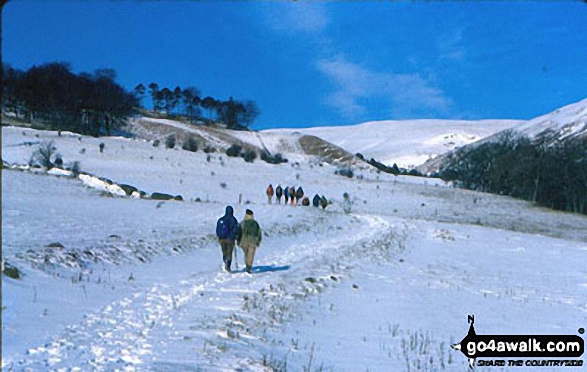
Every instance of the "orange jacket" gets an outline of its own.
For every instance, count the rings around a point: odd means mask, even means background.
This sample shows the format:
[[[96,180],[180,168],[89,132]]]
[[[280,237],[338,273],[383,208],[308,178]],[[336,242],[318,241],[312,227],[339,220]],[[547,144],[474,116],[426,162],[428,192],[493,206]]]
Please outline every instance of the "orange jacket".
[[[271,184],[270,184],[267,189],[266,192],[267,195],[271,197],[274,195],[274,190]]]

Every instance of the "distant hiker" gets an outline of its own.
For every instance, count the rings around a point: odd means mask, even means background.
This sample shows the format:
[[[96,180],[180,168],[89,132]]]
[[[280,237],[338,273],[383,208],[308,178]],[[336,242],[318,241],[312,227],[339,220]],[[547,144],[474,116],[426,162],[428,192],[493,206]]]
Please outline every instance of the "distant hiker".
[[[314,207],[319,207],[321,203],[321,197],[317,194],[316,194],[313,199],[312,203]]]
[[[283,194],[283,190],[279,183],[275,191],[276,197],[278,204],[281,204],[281,198]]]
[[[290,194],[289,193],[289,187],[286,186],[284,189],[284,195],[285,203],[283,204],[287,205],[289,198]]]
[[[294,203],[295,195],[296,197],[296,192],[295,187],[292,186],[289,190],[289,192],[291,200],[291,205],[295,204]]]
[[[268,203],[271,204],[273,195],[274,195],[274,190],[272,184],[269,184],[268,188],[267,188],[266,192],[268,199]]]
[[[310,204],[309,198],[308,197],[304,197],[302,201],[302,205],[305,206],[309,206]]]
[[[320,203],[323,209],[327,208],[328,202],[324,195],[323,196],[322,194]]]
[[[227,206],[224,216],[217,220],[216,233],[221,247],[226,271],[230,272],[232,259],[233,250],[235,246],[235,242],[239,228],[238,222],[233,215],[234,212],[232,206]]]
[[[296,203],[297,205],[299,199],[300,200],[303,198],[304,194],[302,187],[301,186],[297,188],[296,195]]]
[[[260,246],[262,236],[259,224],[254,220],[254,216],[251,210],[247,209],[244,219],[240,224],[240,229],[238,230],[237,241],[238,245],[243,249],[245,257],[246,269],[246,273],[251,273],[256,248]]]

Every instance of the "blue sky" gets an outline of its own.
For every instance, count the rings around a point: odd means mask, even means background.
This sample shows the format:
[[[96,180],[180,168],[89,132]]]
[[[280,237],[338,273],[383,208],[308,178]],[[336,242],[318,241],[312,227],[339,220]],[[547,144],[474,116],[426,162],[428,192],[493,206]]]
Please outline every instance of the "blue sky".
[[[109,67],[118,71],[117,81],[130,90],[139,83],[157,82],[161,86],[197,86],[202,93],[220,99],[253,99],[263,111],[253,128],[288,127],[352,124],[371,120],[427,118],[480,119],[498,118],[529,119],[587,97],[587,5],[580,2],[509,2],[487,3],[465,2],[187,2],[24,1],[12,0],[3,9],[3,61],[22,69],[49,61],[67,61],[76,73]]]

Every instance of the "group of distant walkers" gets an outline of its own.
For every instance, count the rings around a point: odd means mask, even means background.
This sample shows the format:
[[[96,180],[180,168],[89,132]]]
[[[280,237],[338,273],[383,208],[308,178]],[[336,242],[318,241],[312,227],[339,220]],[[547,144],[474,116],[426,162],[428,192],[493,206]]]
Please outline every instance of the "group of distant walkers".
[[[284,204],[287,205],[289,200],[290,205],[297,205],[301,202],[303,206],[310,206],[310,201],[308,197],[304,197],[304,192],[301,186],[296,189],[294,186],[282,188],[280,184],[274,189],[270,183],[266,190],[266,194],[268,198],[268,203],[272,205],[272,201],[274,194],[276,198],[277,204],[281,204],[281,199],[283,195],[284,199]],[[323,194],[322,196],[317,194],[313,197],[312,204],[315,207],[320,207],[320,206],[324,209],[328,206],[328,201]]]
[[[231,272],[232,257],[234,252],[236,257],[235,242],[242,248],[245,256],[246,272],[250,274],[252,267],[256,249],[260,246],[262,238],[261,230],[257,221],[255,221],[253,211],[247,208],[243,221],[239,224],[234,215],[234,211],[231,206],[227,206],[224,215],[217,221],[216,232],[222,251],[225,270]]]

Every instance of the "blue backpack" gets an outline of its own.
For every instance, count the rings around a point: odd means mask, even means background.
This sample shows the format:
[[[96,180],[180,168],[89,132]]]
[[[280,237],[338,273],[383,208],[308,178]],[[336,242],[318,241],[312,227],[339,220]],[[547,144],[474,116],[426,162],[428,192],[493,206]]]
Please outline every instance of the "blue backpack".
[[[229,238],[230,234],[230,227],[228,221],[224,219],[219,219],[217,223],[216,232],[217,236],[222,239]]]

